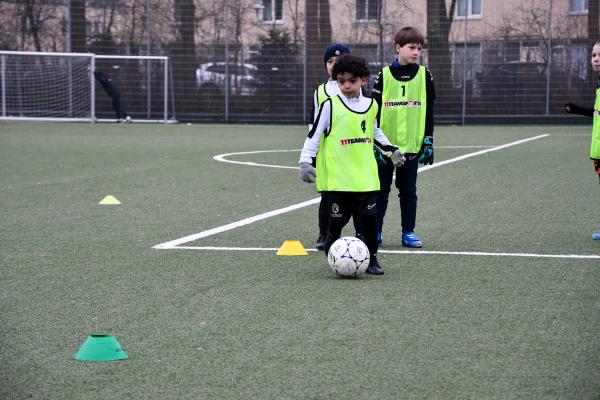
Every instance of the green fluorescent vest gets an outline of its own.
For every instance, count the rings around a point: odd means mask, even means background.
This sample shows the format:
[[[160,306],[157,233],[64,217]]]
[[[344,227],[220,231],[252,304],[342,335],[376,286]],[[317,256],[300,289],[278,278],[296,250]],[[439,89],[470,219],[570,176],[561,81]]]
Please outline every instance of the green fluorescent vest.
[[[317,103],[319,107],[323,104],[322,103],[330,97],[325,91],[326,83],[322,83],[324,84],[319,85],[317,89]]]
[[[404,153],[418,153],[423,142],[425,125],[426,109],[426,71],[424,66],[420,66],[418,71],[414,78],[409,81],[399,81],[394,78],[388,66],[383,69],[383,81],[382,106],[380,120],[381,128],[392,144],[397,145]]]
[[[600,159],[600,87],[596,91],[596,95],[595,102],[593,118],[593,127],[591,145],[590,154],[590,158],[595,159]]]
[[[331,100],[331,122],[329,135],[322,135],[316,167],[318,191],[332,191],[363,192],[378,191],[380,187],[376,162],[373,156],[373,128],[378,108],[377,103],[372,100],[371,105],[364,113],[358,113],[348,109],[339,96],[333,96]]]
[[[322,83],[324,84],[319,85],[317,89],[317,102],[319,109],[320,109],[323,104],[326,100],[330,98],[325,89],[326,87],[326,83]],[[323,140],[319,143],[319,147],[318,154],[322,154],[323,146]]]

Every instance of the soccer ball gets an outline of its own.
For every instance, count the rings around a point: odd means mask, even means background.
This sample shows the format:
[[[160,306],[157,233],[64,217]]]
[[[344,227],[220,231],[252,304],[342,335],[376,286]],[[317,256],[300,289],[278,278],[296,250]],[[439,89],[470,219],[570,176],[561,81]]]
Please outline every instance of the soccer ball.
[[[334,242],[331,246],[328,253],[328,262],[333,271],[339,276],[344,277],[356,277],[364,272],[367,268],[369,264],[370,256],[367,246],[359,239],[355,237],[342,237]]]

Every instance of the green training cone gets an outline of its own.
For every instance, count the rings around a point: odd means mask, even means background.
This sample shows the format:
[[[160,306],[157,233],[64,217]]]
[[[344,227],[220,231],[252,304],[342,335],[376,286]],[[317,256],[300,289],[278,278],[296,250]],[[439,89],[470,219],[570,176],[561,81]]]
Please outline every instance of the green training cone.
[[[108,361],[125,359],[129,358],[127,354],[114,336],[101,334],[90,334],[74,356],[75,360],[88,361]]]

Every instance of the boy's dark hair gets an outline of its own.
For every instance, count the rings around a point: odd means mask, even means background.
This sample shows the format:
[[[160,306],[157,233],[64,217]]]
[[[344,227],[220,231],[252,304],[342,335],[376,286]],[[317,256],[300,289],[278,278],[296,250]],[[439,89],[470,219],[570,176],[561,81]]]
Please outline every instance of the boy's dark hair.
[[[410,27],[406,27],[401,29],[396,33],[395,38],[395,44],[402,46],[413,43],[417,43],[423,46],[424,44],[424,37],[416,28]]]
[[[366,59],[361,57],[350,54],[345,54],[337,58],[332,71],[332,78],[337,80],[337,75],[347,72],[352,74],[355,77],[361,78],[364,77],[368,77],[370,73]]]

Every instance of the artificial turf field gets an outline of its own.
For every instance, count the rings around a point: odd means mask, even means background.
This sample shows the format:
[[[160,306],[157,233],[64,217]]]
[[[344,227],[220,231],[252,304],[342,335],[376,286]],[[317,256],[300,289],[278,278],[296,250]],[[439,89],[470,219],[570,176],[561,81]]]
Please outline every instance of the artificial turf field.
[[[600,186],[589,159],[590,126],[436,127],[435,164],[419,174],[417,232],[426,244],[420,253],[399,246],[399,208],[396,196],[391,196],[379,258],[386,275],[341,280],[328,269],[324,255],[313,250],[318,231],[315,185],[301,183],[295,166],[306,134],[304,126],[48,124],[2,122],[0,128],[1,269],[0,274],[0,399],[600,399],[600,241],[591,240],[591,232],[600,230]],[[76,351],[90,333],[114,334],[129,356],[128,360],[96,363],[73,360]],[[309,251],[309,256],[276,256],[284,240],[300,240]],[[114,195],[123,204],[108,206],[97,204],[107,195]]]

